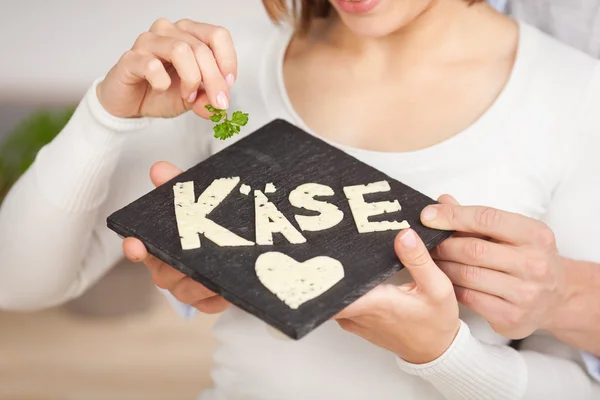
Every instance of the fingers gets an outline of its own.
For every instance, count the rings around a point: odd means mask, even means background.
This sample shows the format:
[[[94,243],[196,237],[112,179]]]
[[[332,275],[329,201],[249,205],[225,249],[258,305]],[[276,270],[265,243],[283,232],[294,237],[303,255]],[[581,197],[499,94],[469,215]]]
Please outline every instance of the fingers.
[[[196,102],[192,105],[192,109],[195,114],[203,118],[208,119],[214,114],[205,108],[205,106],[210,103],[208,96],[204,90],[199,90],[198,95]]]
[[[211,314],[220,313],[232,305],[222,297],[217,295],[213,292],[198,282],[176,270],[170,266],[151,256],[144,262],[152,273],[153,282],[160,288],[169,290],[177,300],[185,304],[189,304],[196,308],[203,313]]]
[[[443,194],[438,198],[438,202],[442,204],[459,205],[461,204],[453,197],[447,194]],[[453,237],[476,237],[485,238],[485,236],[483,235],[473,233],[461,232],[454,232]]]
[[[130,50],[123,55],[118,63],[118,67],[123,69],[123,75],[126,80],[124,83],[134,85],[146,79],[154,91],[160,92],[165,91],[171,86],[172,81],[163,64],[156,56],[149,54],[143,54]]]
[[[466,288],[455,286],[454,288],[457,300],[462,304],[481,316],[493,325],[498,323],[511,314],[512,305],[501,298],[489,294]]]
[[[227,109],[229,105],[229,88],[234,84],[237,71],[237,57],[230,34],[226,29],[213,25],[203,24],[188,20],[183,20],[174,24],[165,19],[159,19],[152,26],[149,31],[140,35],[132,50],[145,55],[150,54],[161,60],[172,64],[180,78],[181,84],[181,97],[190,105],[196,103],[201,97],[217,109]],[[211,114],[204,112],[196,112],[206,117]]]
[[[213,53],[222,77],[224,76],[228,87],[233,86],[237,75],[237,56],[232,38],[228,30],[222,27],[213,25],[200,23],[193,21],[184,19],[174,24],[181,29],[189,33],[201,41],[209,46]]]
[[[438,198],[438,202],[444,204],[456,205],[460,205],[460,203],[452,196],[447,194],[443,194]]]
[[[172,64],[181,80],[182,98],[187,100],[191,103],[190,99],[194,100],[198,89],[202,80],[201,72],[193,50],[190,44],[173,37],[157,35],[151,32],[146,32],[140,36],[134,45],[133,50],[145,56],[152,55],[165,62],[168,62]]]
[[[222,312],[231,305],[230,303],[201,284],[165,263],[154,257],[149,255],[144,262],[152,274],[152,279],[156,286],[170,291],[176,299],[185,304],[190,304],[202,312],[211,314]]]
[[[421,214],[421,219],[424,225],[434,229],[447,230],[454,230],[462,232],[476,233],[496,239],[500,241],[517,245],[533,244],[539,241],[552,242],[551,233],[542,222],[517,214],[499,210],[490,207],[474,206],[462,206],[447,204],[427,206]]]
[[[211,314],[217,314],[222,312],[229,308],[232,304],[220,296],[213,295],[213,296],[198,301],[192,305],[202,313]]]
[[[413,229],[406,229],[397,235],[394,245],[397,254],[401,262],[409,271],[419,289],[435,298],[446,295],[448,291],[451,291],[449,280],[433,261],[425,245]]]
[[[437,264],[442,271],[447,275],[454,285],[495,296],[499,297],[509,302],[513,303],[519,300],[515,292],[514,288],[519,287],[520,281],[516,278],[504,273],[484,268],[452,262],[444,261],[438,261]]]
[[[131,238],[125,238],[122,243],[122,249],[125,256],[128,260],[134,262],[141,262],[145,260],[148,255],[147,251],[143,243],[139,240],[135,238],[129,237]]]
[[[153,184],[157,187],[162,185],[176,177],[182,173],[182,170],[170,163],[162,161],[156,163],[151,167],[150,172],[150,177]]]
[[[203,77],[204,88],[206,92],[211,105],[218,109],[225,109],[229,108],[229,98],[227,84],[218,67],[212,51],[206,44],[200,42],[194,45],[194,51],[198,64],[200,67]]]
[[[144,245],[139,239],[129,237],[123,240],[123,251],[127,259],[134,262],[143,262],[149,270],[152,276],[152,279],[157,286],[163,289],[171,290],[174,289],[178,282],[179,282],[186,277],[184,274],[176,270],[162,261],[148,253]]]
[[[503,272],[517,274],[525,267],[523,257],[515,248],[473,237],[451,237],[438,245],[432,252],[432,258],[437,261],[441,260],[487,268]]]
[[[184,276],[183,278],[177,281],[174,286],[169,289],[176,299],[186,304],[194,304],[204,299],[215,296],[215,293],[211,291],[201,284],[188,277]]]
[[[196,38],[186,32],[179,29],[171,22],[163,18],[161,18],[154,22],[149,31],[150,32],[160,37],[164,37],[176,39],[184,47],[189,46],[190,51],[193,53],[195,59],[194,46],[199,42]],[[180,84],[182,97],[187,103],[192,104],[197,101],[202,79],[201,69],[196,60],[196,62],[194,66],[198,74],[198,80],[194,82],[185,79],[180,75]]]
[[[232,305],[223,298],[174,268],[148,253],[145,247],[141,241],[135,238],[127,238],[123,240],[123,251],[127,258],[134,262],[144,262],[151,274],[154,284],[158,287],[170,291],[176,299],[185,304],[190,304],[202,312],[212,314],[221,312]]]
[[[237,57],[230,34],[225,28],[184,19],[173,24],[165,20],[159,20],[150,28],[162,35],[176,38],[190,45],[201,73],[203,86],[208,102],[217,109],[225,109],[229,108],[229,88],[233,85],[237,71]]]
[[[148,40],[151,44],[144,45],[162,59],[172,63],[181,79],[182,95],[190,103],[197,101],[198,90],[201,82],[210,102],[217,109],[227,109],[229,105],[228,85],[217,64],[213,50],[205,43],[184,31],[174,28],[165,33],[169,36],[161,36],[148,33]]]
[[[350,319],[346,319],[342,318],[343,319],[337,319],[336,321],[342,329],[343,329],[351,333],[364,337],[366,333],[366,328],[365,328],[356,322]]]
[[[152,280],[157,287],[170,291],[176,299],[185,304],[189,304],[194,305],[202,300],[216,296],[216,294],[194,280],[155,257],[148,254],[143,262],[151,273]]]
[[[137,238],[130,237],[124,239],[122,245],[124,255],[125,253],[126,258],[133,262],[144,262],[151,272],[153,276],[159,272],[163,266],[167,265],[160,260],[148,253],[143,243]]]
[[[184,274],[167,264],[153,256],[149,255],[143,262],[151,273],[152,279],[156,286],[162,289],[173,291],[180,282],[186,278]]]

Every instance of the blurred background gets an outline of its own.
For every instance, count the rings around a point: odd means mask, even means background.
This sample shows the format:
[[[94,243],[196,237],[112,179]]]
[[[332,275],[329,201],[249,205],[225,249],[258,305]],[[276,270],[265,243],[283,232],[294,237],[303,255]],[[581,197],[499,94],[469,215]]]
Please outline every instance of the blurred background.
[[[202,388],[210,384],[209,370],[211,353],[215,344],[210,332],[214,317],[200,316],[188,321],[179,318],[154,287],[144,266],[124,262],[113,270],[90,291],[80,298],[61,307],[34,313],[0,313],[0,400],[80,400],[195,399]],[[241,23],[250,16],[264,18],[260,0],[114,0],[92,1],[60,0],[2,0],[0,7],[0,201],[12,183],[32,161],[38,149],[53,138],[67,121],[73,109],[93,81],[107,72],[140,33],[148,29],[154,20],[162,16],[173,21],[186,18],[223,25]]]

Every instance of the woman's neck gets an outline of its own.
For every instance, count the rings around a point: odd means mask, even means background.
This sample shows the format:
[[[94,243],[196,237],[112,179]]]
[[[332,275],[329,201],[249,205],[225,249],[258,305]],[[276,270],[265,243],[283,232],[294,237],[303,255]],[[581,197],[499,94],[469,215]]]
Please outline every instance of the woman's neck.
[[[381,37],[368,37],[355,35],[340,19],[336,13],[313,28],[309,34],[311,42],[316,42],[332,47],[350,57],[355,56],[363,60],[372,60],[383,59],[396,65],[407,60],[413,65],[419,61],[443,60],[449,62],[456,60],[464,60],[465,53],[478,57],[485,54],[473,50],[478,49],[483,52],[490,51],[490,44],[494,43],[493,37],[498,30],[498,23],[506,23],[506,18],[498,13],[485,3],[477,3],[470,6],[465,0],[438,0],[404,26],[391,34]]]
[[[518,40],[518,27],[516,23],[481,3],[468,7],[464,0],[439,0],[432,7],[401,29],[385,37],[375,38],[357,37],[334,17],[314,25],[308,36],[296,36],[287,49],[284,65],[284,75],[286,90],[294,108],[302,120],[314,131],[335,142],[349,146],[379,151],[411,151],[429,147],[445,140],[470,126],[481,117],[494,102],[505,86],[513,66]],[[389,129],[399,126],[399,120],[403,129]]]

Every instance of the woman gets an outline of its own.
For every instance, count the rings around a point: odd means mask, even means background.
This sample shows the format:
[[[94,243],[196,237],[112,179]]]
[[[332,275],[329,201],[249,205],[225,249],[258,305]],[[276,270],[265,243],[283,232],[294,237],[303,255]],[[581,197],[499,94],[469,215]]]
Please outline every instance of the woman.
[[[222,142],[212,139],[205,104],[249,112],[250,122],[241,137],[273,119],[284,118],[432,197],[451,192],[461,203],[491,206],[531,217],[529,225],[499,223],[492,212],[481,238],[454,238],[454,243],[494,246],[503,262],[489,266],[491,281],[514,280],[517,272],[541,271],[556,260],[552,231],[536,220],[544,219],[559,237],[575,237],[577,241],[565,241],[561,252],[573,257],[579,243],[587,241],[598,218],[591,215],[591,201],[578,201],[594,194],[590,169],[599,165],[586,151],[599,143],[593,109],[600,99],[600,68],[596,61],[561,45],[531,27],[511,21],[483,3],[458,0],[303,0],[297,30],[250,21],[231,35],[225,29],[191,21],[157,21],[88,93],[71,121],[54,142],[42,150],[35,163],[9,194],[0,214],[3,267],[0,273],[0,306],[29,310],[57,304],[79,295],[122,257],[120,240],[105,228],[105,216],[151,189],[145,174],[157,160],[167,160],[184,169],[240,138]],[[569,351],[547,336],[537,334],[525,340],[526,351],[517,352],[481,318],[466,309],[459,313],[451,282],[431,259],[412,230],[406,230],[393,245],[415,281],[406,272],[369,293],[329,322],[299,342],[279,340],[265,325],[148,255],[139,241],[127,238],[121,246],[129,259],[145,262],[158,286],[169,290],[175,298],[204,312],[224,312],[214,330],[221,345],[215,353],[214,386],[202,399],[365,399],[498,399],[589,398],[591,389],[588,377]],[[180,172],[172,164],[158,163],[151,169],[152,182],[158,186]],[[285,18],[285,1],[264,0],[267,10],[276,21]],[[476,212],[446,197],[441,211]],[[513,267],[525,251],[540,262]],[[451,276],[452,262],[437,262]],[[559,286],[559,278],[548,290]]]

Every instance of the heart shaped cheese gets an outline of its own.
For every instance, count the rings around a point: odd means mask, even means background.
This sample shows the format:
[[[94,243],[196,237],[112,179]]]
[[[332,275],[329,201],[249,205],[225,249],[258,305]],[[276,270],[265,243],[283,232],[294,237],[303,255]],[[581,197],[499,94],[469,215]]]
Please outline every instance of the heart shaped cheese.
[[[319,296],[331,288],[344,277],[344,267],[339,261],[327,256],[321,256],[313,258],[301,263],[280,252],[269,252],[260,255],[256,261],[255,270],[259,279],[264,286],[292,309],[296,309],[304,303]]]

